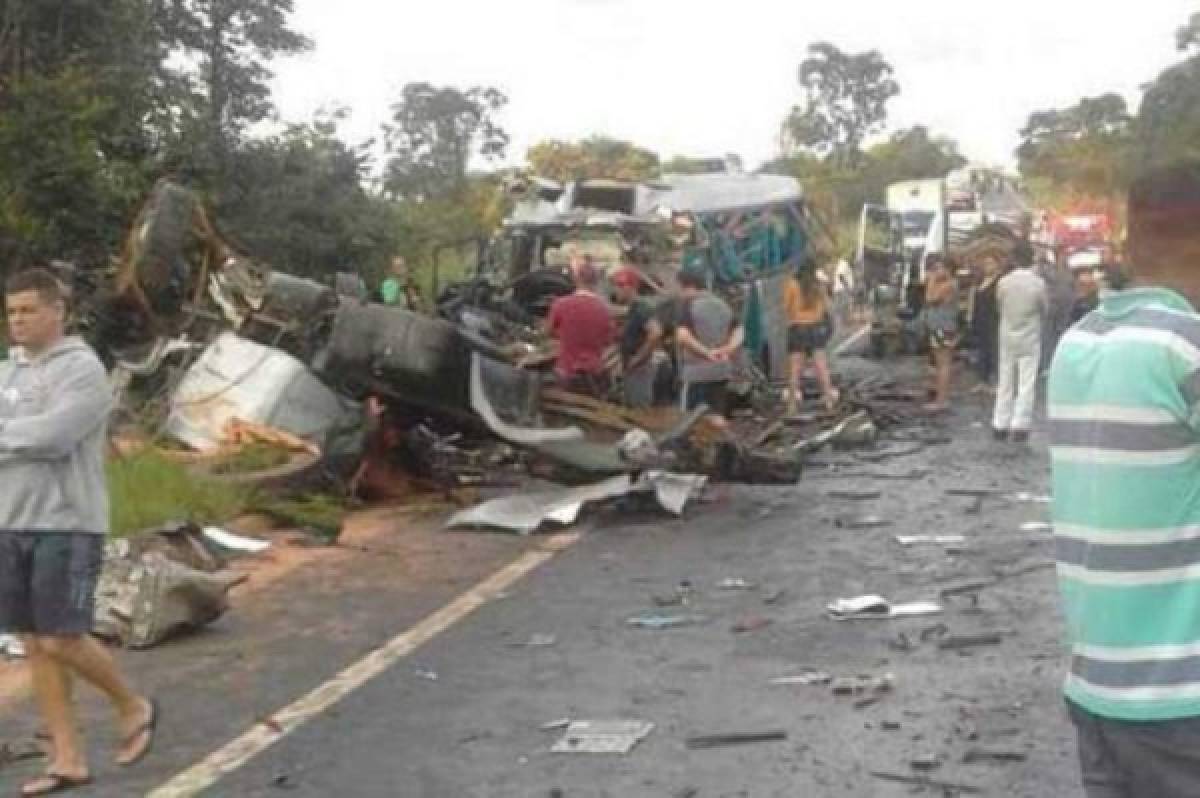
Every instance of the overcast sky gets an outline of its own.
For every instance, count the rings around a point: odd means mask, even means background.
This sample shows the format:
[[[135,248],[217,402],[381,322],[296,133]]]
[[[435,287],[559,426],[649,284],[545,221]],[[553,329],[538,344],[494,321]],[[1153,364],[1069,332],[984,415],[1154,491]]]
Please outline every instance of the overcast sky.
[[[779,123],[800,97],[795,73],[809,43],[825,39],[848,51],[878,48],[893,66],[902,92],[890,105],[890,129],[922,124],[956,139],[970,159],[1011,165],[1018,131],[1032,110],[1072,104],[1081,97],[1117,90],[1136,103],[1141,86],[1181,56],[1174,51],[1174,32],[1200,4],[1197,0],[1120,0],[1113,12],[1094,0],[687,0],[296,0],[295,26],[315,40],[313,53],[277,62],[276,97],[283,119],[300,122],[321,106],[346,105],[354,115],[344,131],[354,140],[374,136],[403,85],[414,80],[454,86],[493,85],[511,98],[501,122],[514,138],[509,162],[520,163],[529,144],[545,138],[576,139],[597,133],[633,141],[667,156],[741,154],[752,167],[777,153]]]

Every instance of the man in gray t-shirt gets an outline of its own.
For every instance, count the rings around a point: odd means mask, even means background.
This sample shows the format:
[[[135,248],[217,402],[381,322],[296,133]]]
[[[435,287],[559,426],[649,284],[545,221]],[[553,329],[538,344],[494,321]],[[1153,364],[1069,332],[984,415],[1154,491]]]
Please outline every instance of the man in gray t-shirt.
[[[705,289],[705,276],[696,272],[682,271],[678,277],[683,305],[676,336],[682,386],[681,400],[685,410],[693,409],[703,403],[708,405],[715,415],[722,416],[727,412],[727,386],[733,371],[732,358],[743,342],[742,326],[736,324],[733,311],[723,299]]]

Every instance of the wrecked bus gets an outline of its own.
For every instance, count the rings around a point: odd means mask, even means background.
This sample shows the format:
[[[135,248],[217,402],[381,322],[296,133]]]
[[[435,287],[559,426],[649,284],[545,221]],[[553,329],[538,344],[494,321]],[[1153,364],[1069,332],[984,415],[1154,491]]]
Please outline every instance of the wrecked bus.
[[[714,173],[693,175],[668,175],[651,182],[592,179],[561,184],[539,178],[520,180],[510,187],[515,207],[488,250],[478,278],[493,286],[507,286],[509,304],[534,317],[541,316],[555,297],[572,291],[567,264],[574,253],[590,255],[606,277],[623,264],[641,272],[647,291],[666,297],[675,290],[675,275],[683,268],[701,270],[708,276],[709,286],[732,302],[745,327],[747,358],[773,380],[787,378],[786,318],[782,303],[782,281],[808,251],[810,221],[800,185],[794,178],[765,174]]]

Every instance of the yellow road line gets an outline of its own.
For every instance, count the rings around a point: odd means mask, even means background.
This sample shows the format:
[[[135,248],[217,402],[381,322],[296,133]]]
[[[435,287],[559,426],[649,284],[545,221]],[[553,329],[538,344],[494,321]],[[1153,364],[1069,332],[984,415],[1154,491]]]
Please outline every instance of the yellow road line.
[[[498,596],[514,584],[578,540],[579,533],[565,533],[548,538],[541,548],[526,553],[452,601],[298,700],[271,716],[275,726],[257,725],[148,794],[149,798],[178,798],[197,795],[318,715],[364,684]]]

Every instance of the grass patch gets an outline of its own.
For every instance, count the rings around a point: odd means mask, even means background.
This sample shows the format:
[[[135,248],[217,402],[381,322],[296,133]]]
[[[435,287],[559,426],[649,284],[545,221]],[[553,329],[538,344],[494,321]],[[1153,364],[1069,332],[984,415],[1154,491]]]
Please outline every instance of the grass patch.
[[[162,525],[172,521],[186,521],[198,524],[219,524],[227,522],[245,511],[252,499],[252,492],[245,487],[198,477],[181,464],[171,461],[151,448],[129,456],[111,459],[108,464],[108,479],[110,488],[112,533],[121,536]]]
[[[345,502],[327,494],[310,494],[301,497],[291,498],[280,498],[263,495],[256,498],[249,507],[250,511],[266,515],[287,526],[311,531],[321,538],[330,542],[337,539],[347,512],[347,508]]]

